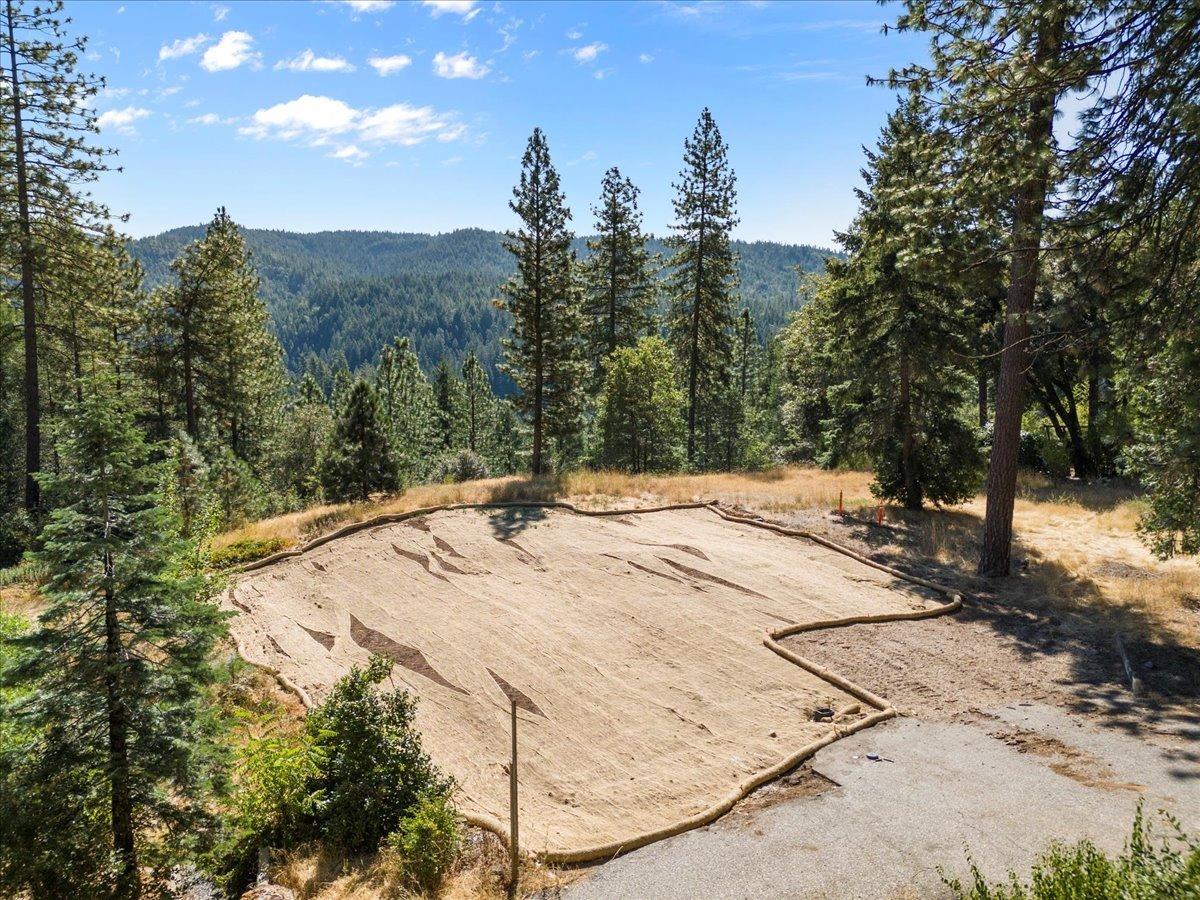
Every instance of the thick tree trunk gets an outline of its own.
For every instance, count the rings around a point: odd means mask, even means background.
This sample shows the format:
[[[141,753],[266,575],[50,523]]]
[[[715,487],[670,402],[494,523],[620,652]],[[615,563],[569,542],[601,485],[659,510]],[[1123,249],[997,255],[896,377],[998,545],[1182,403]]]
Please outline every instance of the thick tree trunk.
[[[690,465],[694,463],[696,446],[696,424],[699,357],[699,336],[701,312],[704,251],[704,222],[702,217],[697,242],[696,271],[690,340],[691,338],[688,382],[688,429],[687,460]]]
[[[982,549],[977,571],[983,576],[1003,577],[1009,574],[1021,420],[1024,410],[1026,374],[1031,360],[1029,315],[1032,311],[1037,287],[1040,250],[1049,177],[1046,162],[1036,164],[1033,172],[1016,194],[1012,231],[1012,255],[999,378],[997,386],[993,443],[987,479],[987,499]],[[1051,142],[1056,96],[1051,90],[1032,99],[1027,140],[1031,148],[1044,153]],[[1061,10],[1055,18],[1044,23],[1039,36],[1033,67],[1039,66],[1058,52],[1066,25]]]
[[[18,204],[19,247],[24,348],[25,458],[25,508],[32,513],[40,506],[40,489],[35,476],[41,469],[40,407],[36,316],[34,282],[34,255],[28,196],[28,189],[19,72],[16,59],[15,12],[12,0],[7,0],[6,4],[11,90],[11,98]]]
[[[119,676],[124,663],[120,634],[120,625],[115,606],[115,598],[112,587],[113,569],[111,553],[105,552],[104,559],[106,580],[105,595],[106,664],[105,681],[108,728],[108,764],[110,780],[110,824],[114,851],[118,864],[115,896],[127,900],[132,900],[141,894],[134,829],[128,746],[128,719]]]

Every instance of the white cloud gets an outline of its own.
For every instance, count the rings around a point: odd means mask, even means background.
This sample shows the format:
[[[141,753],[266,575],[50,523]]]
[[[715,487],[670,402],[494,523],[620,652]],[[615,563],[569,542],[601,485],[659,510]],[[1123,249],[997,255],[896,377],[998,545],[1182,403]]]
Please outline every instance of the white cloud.
[[[356,13],[384,12],[394,5],[394,0],[341,0],[345,5],[349,7]]]
[[[116,88],[106,87],[100,90],[100,96],[109,99],[118,99],[126,97],[130,94],[130,89],[126,87]]]
[[[639,62],[646,64],[653,62],[655,58],[653,55],[646,53],[641,53],[639,56]]]
[[[464,51],[451,56],[439,51],[434,58],[433,63],[434,73],[440,77],[451,79],[461,78],[478,79],[484,77],[490,70],[486,64],[479,63],[477,59]]]
[[[360,165],[363,160],[369,157],[369,153],[360,149],[356,145],[350,144],[339,148],[329,155],[332,159],[340,159],[348,162],[354,165]]]
[[[160,48],[158,56],[159,61],[177,58],[194,54],[206,43],[212,39],[203,32],[190,37],[177,39],[169,45],[165,44]]]
[[[587,63],[594,62],[600,54],[609,48],[606,44],[598,42],[594,42],[590,44],[575,48],[571,52],[574,59],[579,63]]]
[[[305,94],[294,100],[256,111],[252,118],[252,124],[241,129],[242,133],[261,138],[270,136],[286,140],[301,136],[319,139],[327,135],[337,134],[350,129],[359,116],[359,112],[341,100]]]
[[[583,37],[583,32],[577,27],[568,30],[565,34],[565,36],[568,40],[577,41]]]
[[[460,155],[455,155],[442,160],[441,164],[444,166],[451,166],[456,165],[462,161],[463,157]]]
[[[209,126],[234,124],[237,119],[233,117],[223,118],[217,114],[210,112],[188,119],[189,124]]]
[[[298,140],[313,146],[337,145],[333,156],[345,159],[361,159],[367,155],[357,144],[414,146],[431,139],[446,142],[457,140],[466,133],[466,128],[453,113],[440,113],[429,106],[415,107],[403,102],[376,109],[357,109],[340,100],[306,94],[294,100],[256,111],[252,118],[252,123],[238,130],[244,135],[262,139]]]
[[[318,56],[310,49],[306,49],[294,58],[277,62],[274,67],[277,70],[285,69],[293,71],[339,72],[355,72],[355,66],[342,57],[330,57]]]
[[[249,33],[241,31],[228,31],[223,34],[218,42],[206,50],[201,59],[200,66],[210,72],[225,71],[238,68],[243,64],[258,65],[261,55],[252,49],[254,40]]]
[[[450,13],[461,16],[464,22],[469,22],[481,11],[477,4],[477,0],[422,0],[422,5],[428,8],[434,17],[439,17],[444,14]]]
[[[380,57],[369,57],[368,62],[377,72],[381,76],[388,76],[404,69],[411,65],[412,61],[410,56],[403,54],[397,54],[392,56]]]
[[[123,14],[126,10],[126,6],[122,5],[117,8],[116,12],[117,16]]]
[[[227,6],[217,4],[213,4],[211,8],[212,9],[214,21],[219,22],[223,21],[227,16],[231,9]]]
[[[139,120],[147,118],[152,114],[150,110],[141,107],[130,106],[120,109],[108,110],[100,115],[96,121],[96,126],[102,130],[112,130],[124,134],[131,135],[135,133],[133,123]]]
[[[522,53],[522,58],[527,61],[531,60],[535,58],[540,55],[540,51],[536,49],[532,49]]]

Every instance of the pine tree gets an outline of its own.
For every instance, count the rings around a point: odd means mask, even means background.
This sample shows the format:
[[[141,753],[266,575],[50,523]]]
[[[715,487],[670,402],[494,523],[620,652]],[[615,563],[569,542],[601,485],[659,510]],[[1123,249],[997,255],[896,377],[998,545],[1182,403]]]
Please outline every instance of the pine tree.
[[[547,471],[546,441],[556,435],[563,444],[577,426],[581,408],[580,386],[585,365],[580,345],[582,330],[581,293],[574,271],[575,265],[571,251],[570,215],[541,129],[534,129],[524,154],[520,179],[509,207],[522,219],[519,230],[507,233],[505,247],[516,258],[517,274],[504,285],[500,305],[513,316],[512,337],[505,341],[505,370],[521,390],[515,401],[532,426],[531,474],[540,476]]]
[[[47,494],[63,504],[50,515],[35,559],[51,576],[40,592],[48,604],[39,628],[24,639],[23,661],[13,676],[35,688],[5,712],[24,724],[22,746],[6,748],[0,766],[6,813],[0,824],[0,885],[36,896],[138,896],[144,877],[164,878],[170,846],[193,838],[204,815],[203,793],[208,775],[206,689],[212,678],[208,658],[224,627],[203,577],[188,574],[175,519],[155,491],[160,476],[109,371],[86,383],[81,400],[69,406],[61,448],[62,474],[42,476]]]
[[[684,377],[687,393],[687,460],[690,466],[698,463],[697,428],[707,432],[704,465],[715,464],[711,401],[728,385],[731,347],[732,309],[736,278],[736,258],[730,243],[731,229],[737,224],[735,178],[727,158],[727,147],[709,110],[704,108],[691,138],[684,143],[684,167],[676,184],[674,235],[667,242],[676,251],[670,262],[673,270],[669,280],[670,307],[667,324],[669,337]]]
[[[71,245],[62,234],[80,231],[102,234],[109,210],[93,201],[84,187],[108,169],[105,152],[89,143],[97,130],[92,100],[103,85],[102,79],[80,73],[75,69],[87,43],[84,39],[68,37],[60,0],[29,6],[17,0],[5,0],[0,7],[0,63],[5,70],[0,87],[0,111],[5,129],[5,144],[11,138],[11,170],[15,178],[0,188],[0,243],[16,245],[15,269],[19,270],[24,348],[25,506],[31,512],[39,507],[39,486],[35,475],[41,470],[40,328],[37,305],[43,300],[42,283],[49,269],[61,265]]]
[[[495,401],[487,374],[474,351],[469,351],[462,365],[461,426],[465,433],[465,447],[474,452],[482,452],[491,441],[492,417]]]
[[[438,450],[437,424],[432,387],[421,368],[418,358],[407,338],[396,338],[393,346],[385,348],[381,355],[376,377],[382,407],[381,411],[397,461],[401,482],[406,484],[423,481]]]
[[[620,347],[605,360],[605,380],[597,422],[600,439],[599,464],[625,469],[637,473],[649,471],[670,471],[678,465],[683,434],[684,397],[677,383],[672,352],[660,337],[643,337],[632,347]]]
[[[907,508],[920,509],[926,500],[955,504],[975,494],[980,463],[975,434],[965,421],[972,375],[964,368],[970,324],[967,305],[944,267],[932,269],[932,281],[921,267],[905,263],[931,256],[935,246],[942,258],[963,259],[955,244],[966,229],[949,219],[938,231],[912,228],[913,185],[934,184],[944,164],[945,135],[936,131],[918,102],[909,98],[890,115],[875,151],[867,151],[866,190],[857,190],[861,209],[847,232],[837,235],[850,259],[829,261],[826,289],[843,345],[855,349],[842,366],[834,403],[839,407],[844,436],[866,451],[875,473],[874,492],[882,498],[898,500]],[[940,202],[933,193],[927,202]]]
[[[372,492],[394,490],[397,486],[397,471],[386,429],[381,420],[377,393],[371,385],[360,378],[355,381],[347,393],[345,402],[335,423],[321,463],[321,481],[327,496],[334,500],[368,500]]]
[[[596,383],[602,383],[604,359],[619,347],[630,346],[652,329],[655,285],[654,270],[655,261],[647,250],[647,237],[642,231],[642,215],[637,205],[638,189],[628,178],[624,178],[617,167],[612,167],[604,174],[599,205],[593,206],[596,236],[586,241],[590,254],[582,265],[586,286],[584,313],[588,321],[586,351]]]
[[[432,382],[437,438],[437,448],[439,452],[456,449],[463,446],[465,440],[463,424],[460,414],[464,400],[462,382],[455,374],[450,361],[444,358],[435,367]]]
[[[255,462],[269,443],[281,409],[283,386],[282,356],[277,342],[269,330],[267,309],[258,295],[259,282],[240,230],[222,207],[207,228],[203,238],[186,247],[172,266],[179,282],[166,296],[166,315],[172,333],[183,397],[183,416],[187,432],[194,440],[227,447],[244,460]]]
[[[485,454],[489,470],[492,474],[497,476],[514,474],[522,470],[526,464],[527,454],[527,432],[523,428],[512,402],[506,399],[496,399],[492,416],[495,424]]]

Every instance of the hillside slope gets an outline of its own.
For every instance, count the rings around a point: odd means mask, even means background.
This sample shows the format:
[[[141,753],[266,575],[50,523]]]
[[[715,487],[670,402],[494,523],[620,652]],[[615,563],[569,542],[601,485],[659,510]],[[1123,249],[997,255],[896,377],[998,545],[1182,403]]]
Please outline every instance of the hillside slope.
[[[501,233],[479,229],[464,229],[442,234],[342,231],[306,233],[246,228],[245,235],[262,279],[262,291],[290,366],[297,370],[310,353],[331,362],[343,357],[352,369],[374,361],[380,348],[398,334],[411,337],[424,366],[431,367],[444,356],[457,361],[472,348],[493,374],[500,355],[500,340],[508,330],[507,315],[491,305],[499,286],[515,269],[510,255],[503,249]],[[763,336],[776,330],[798,305],[799,271],[819,271],[829,251],[809,246],[762,242],[734,242],[740,257],[742,303],[749,306]],[[170,279],[169,264],[183,246],[203,235],[201,226],[188,226],[130,242],[133,253],[144,267],[150,286]],[[666,259],[670,251],[657,239],[651,249]],[[578,253],[587,253],[583,239],[577,240]]]

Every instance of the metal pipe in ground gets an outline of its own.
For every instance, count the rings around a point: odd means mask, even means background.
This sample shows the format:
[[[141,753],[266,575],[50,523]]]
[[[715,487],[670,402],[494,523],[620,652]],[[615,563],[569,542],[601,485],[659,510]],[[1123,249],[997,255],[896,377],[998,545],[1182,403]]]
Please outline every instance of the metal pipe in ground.
[[[518,760],[517,723],[517,708],[516,699],[511,699],[511,749],[510,772],[510,870],[509,895],[515,897],[518,889],[519,871],[518,804],[517,770]]]

